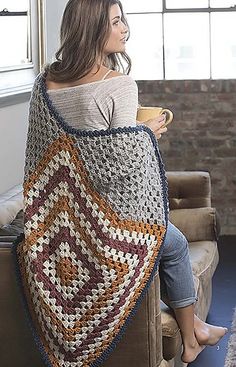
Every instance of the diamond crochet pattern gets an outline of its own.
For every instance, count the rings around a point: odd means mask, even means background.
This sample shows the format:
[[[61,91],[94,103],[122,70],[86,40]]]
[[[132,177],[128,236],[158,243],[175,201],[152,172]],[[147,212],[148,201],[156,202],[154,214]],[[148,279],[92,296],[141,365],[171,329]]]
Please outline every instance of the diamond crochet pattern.
[[[36,79],[31,99],[24,182],[24,234],[17,239],[13,249],[23,297],[34,335],[46,365],[56,367],[98,367],[111,352],[136,310],[158,267],[168,220],[167,185],[163,166],[156,139],[151,130],[143,126],[94,131],[84,131],[72,128],[55,111],[47,95],[45,85],[45,75],[41,74]]]

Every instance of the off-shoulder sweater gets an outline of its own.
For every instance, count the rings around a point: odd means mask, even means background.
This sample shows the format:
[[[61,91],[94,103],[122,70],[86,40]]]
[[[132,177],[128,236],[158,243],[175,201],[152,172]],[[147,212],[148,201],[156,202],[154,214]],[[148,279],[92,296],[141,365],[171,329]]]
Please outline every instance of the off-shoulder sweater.
[[[136,116],[138,105],[138,90],[136,82],[129,76],[125,75],[121,75],[110,78],[79,85],[74,87],[69,87],[61,89],[51,89],[47,91],[50,99],[57,111],[64,119],[67,123],[75,128],[88,130],[105,129],[128,126],[136,126]]]

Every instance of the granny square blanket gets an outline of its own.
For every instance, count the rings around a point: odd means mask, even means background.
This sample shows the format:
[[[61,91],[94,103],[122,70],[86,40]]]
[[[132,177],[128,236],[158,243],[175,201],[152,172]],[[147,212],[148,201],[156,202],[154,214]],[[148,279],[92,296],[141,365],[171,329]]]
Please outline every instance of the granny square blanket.
[[[24,234],[17,239],[13,249],[21,291],[36,342],[42,354],[45,365],[53,367],[98,367],[109,355],[125,330],[149,286],[158,268],[168,221],[167,183],[157,141],[151,130],[144,125],[106,130],[84,131],[70,127],[55,110],[45,89],[45,74],[39,74],[34,85],[30,105],[24,181]]]

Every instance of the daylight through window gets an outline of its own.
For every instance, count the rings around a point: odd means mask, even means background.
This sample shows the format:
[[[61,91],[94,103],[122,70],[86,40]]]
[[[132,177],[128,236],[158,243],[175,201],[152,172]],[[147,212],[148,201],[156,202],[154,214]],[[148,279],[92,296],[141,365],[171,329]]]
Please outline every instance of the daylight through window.
[[[0,0],[0,40],[1,48],[0,71],[23,68],[31,63],[31,51],[30,28],[30,4],[29,0]]]
[[[133,66],[132,75],[136,80],[155,79],[206,79],[211,78],[215,79],[236,78],[236,39],[234,30],[236,22],[236,0],[121,0],[130,25],[131,35],[127,45],[127,52],[131,57]]]

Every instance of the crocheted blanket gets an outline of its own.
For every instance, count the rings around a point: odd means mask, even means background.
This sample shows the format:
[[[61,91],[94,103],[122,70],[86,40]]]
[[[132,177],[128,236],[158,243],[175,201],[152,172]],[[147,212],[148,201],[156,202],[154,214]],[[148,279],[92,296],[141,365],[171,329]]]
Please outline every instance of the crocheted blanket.
[[[24,234],[16,242],[13,250],[15,257],[23,297],[35,339],[41,351],[46,365],[51,366],[84,367],[99,366],[113,349],[134,314],[158,267],[168,220],[167,185],[163,166],[158,148],[157,140],[151,130],[143,125],[131,127],[94,131],[83,131],[70,127],[57,112],[52,105],[45,88],[45,76],[40,74],[35,81],[30,104],[29,121],[25,166],[24,187]]]

